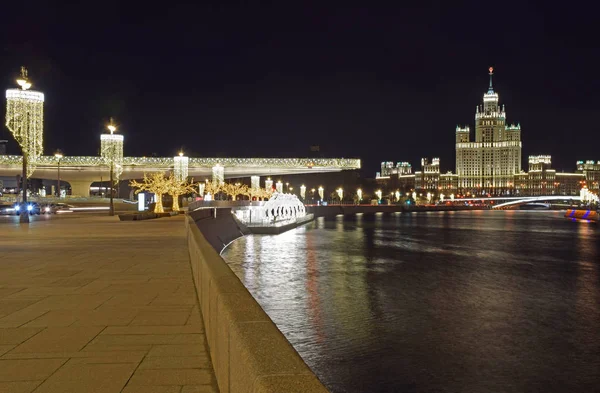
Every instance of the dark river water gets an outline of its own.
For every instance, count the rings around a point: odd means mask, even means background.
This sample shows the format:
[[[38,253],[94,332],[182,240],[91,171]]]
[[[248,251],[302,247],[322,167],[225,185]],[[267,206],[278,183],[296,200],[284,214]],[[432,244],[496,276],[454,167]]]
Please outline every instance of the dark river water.
[[[319,219],[305,226],[277,236],[256,235],[237,240],[222,254],[238,276],[324,384],[334,392],[600,392],[600,226],[566,220],[561,212],[478,211],[474,212],[436,212],[412,214],[364,215]]]

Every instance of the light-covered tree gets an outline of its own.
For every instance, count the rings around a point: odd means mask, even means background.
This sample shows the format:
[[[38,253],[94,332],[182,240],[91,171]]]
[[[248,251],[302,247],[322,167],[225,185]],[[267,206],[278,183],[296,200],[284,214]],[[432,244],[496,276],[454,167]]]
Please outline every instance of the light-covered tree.
[[[155,172],[148,175],[145,172],[142,182],[138,182],[134,179],[129,183],[131,187],[138,188],[135,192],[137,194],[142,191],[148,191],[155,194],[156,204],[153,212],[160,213],[164,212],[162,201],[162,196],[169,192],[171,186],[168,178],[161,172]]]
[[[176,178],[172,172],[167,179],[167,189],[166,193],[171,196],[173,200],[172,211],[179,211],[179,203],[178,199],[180,195],[182,195],[194,192],[196,190],[193,183],[187,181],[187,179],[181,181]]]

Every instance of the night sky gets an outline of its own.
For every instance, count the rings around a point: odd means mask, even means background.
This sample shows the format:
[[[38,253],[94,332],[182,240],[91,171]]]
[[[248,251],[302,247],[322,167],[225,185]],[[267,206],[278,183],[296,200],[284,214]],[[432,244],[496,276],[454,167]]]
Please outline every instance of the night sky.
[[[323,6],[323,2],[283,2],[280,7],[258,6],[259,2],[220,5],[174,6],[172,2],[134,7],[104,2],[66,6],[30,4],[25,10],[3,6],[3,22],[0,28],[0,78],[3,88],[12,88],[20,66],[27,65],[35,89],[45,92],[45,154],[50,154],[58,147],[68,155],[97,155],[100,135],[109,116],[115,117],[126,140],[125,155],[174,156],[181,147],[191,156],[308,156],[310,145],[320,145],[322,156],[362,158],[365,175],[373,176],[382,160],[409,161],[417,168],[421,157],[440,156],[443,171],[454,170],[454,135],[456,124],[474,124],[474,112],[488,86],[487,67],[495,66],[494,86],[506,108],[508,122],[521,122],[525,170],[527,154],[552,154],[554,168],[572,171],[578,158],[599,160],[597,115],[600,109],[598,67],[600,53],[594,11],[589,9],[526,5],[510,6],[503,2],[444,3],[416,8],[350,7]],[[2,126],[0,139],[13,139],[7,129]],[[16,144],[9,144],[9,153],[18,154]],[[27,18],[18,17],[20,11],[27,13]]]

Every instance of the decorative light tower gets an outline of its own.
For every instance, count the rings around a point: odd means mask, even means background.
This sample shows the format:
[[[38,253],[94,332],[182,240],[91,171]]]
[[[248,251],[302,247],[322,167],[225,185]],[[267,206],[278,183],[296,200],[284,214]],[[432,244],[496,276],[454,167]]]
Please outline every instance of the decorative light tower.
[[[185,156],[183,152],[180,152],[179,155],[174,157],[174,176],[177,181],[180,182],[186,181],[188,176],[188,171],[189,157]]]
[[[198,186],[199,188],[199,193],[200,197],[204,197],[205,187],[206,189],[206,184],[208,181],[208,179],[207,178],[205,182],[199,182]]]
[[[270,177],[266,180],[265,181],[265,188],[268,190],[272,190],[273,184],[273,182]]]
[[[300,195],[303,200],[306,199],[306,187],[305,185],[301,185],[300,190]]]
[[[22,210],[20,213],[20,222],[24,223],[29,221],[28,211],[26,206],[27,200],[27,179],[33,174],[38,158],[41,156],[43,148],[43,112],[44,94],[40,92],[28,90],[31,86],[25,67],[21,67],[21,76],[16,80],[21,89],[8,89],[6,92],[7,106],[6,115],[6,127],[12,132],[15,139],[22,149],[22,161],[23,165],[22,182]]]
[[[382,191],[380,190],[378,190],[374,193],[377,195],[379,203],[381,201],[382,197]]]
[[[358,203],[359,205],[362,200],[362,189],[358,188],[360,189],[357,189],[357,193]]]
[[[276,191],[279,193],[283,193],[283,183],[280,181],[279,180],[276,184]]]
[[[57,195],[59,198],[61,197],[60,192],[61,191],[60,184],[60,162],[63,157],[63,155],[61,151],[59,150],[57,151],[56,151],[54,155],[57,160]]]
[[[113,133],[117,130],[117,128],[113,121],[112,117],[107,128],[110,132],[110,134],[101,134],[101,155],[105,162],[107,162],[110,166],[110,195],[109,216],[114,216],[114,204],[113,200],[114,176],[116,176],[117,180],[122,172],[123,152],[123,145],[124,139],[123,135],[117,135]]]
[[[224,167],[222,167],[219,163],[212,168],[212,181],[214,186],[220,186],[224,184]]]
[[[251,176],[251,189],[254,191],[258,191],[260,188],[260,177],[258,176]]]
[[[318,191],[319,196],[322,201],[324,198],[324,188],[321,186],[319,186]]]

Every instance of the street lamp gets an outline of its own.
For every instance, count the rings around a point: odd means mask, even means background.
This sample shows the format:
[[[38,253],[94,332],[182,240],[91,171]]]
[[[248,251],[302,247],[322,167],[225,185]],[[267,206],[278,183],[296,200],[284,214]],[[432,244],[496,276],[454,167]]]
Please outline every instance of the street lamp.
[[[109,216],[114,216],[114,212],[113,191],[113,183],[114,161],[114,151],[113,151],[111,155],[110,166],[110,195],[109,212]],[[113,119],[111,117],[110,122],[110,123],[107,127],[110,132],[111,136],[115,132],[117,128],[116,127],[113,123]],[[114,150],[114,145],[114,143],[112,146]]]
[[[54,155],[57,160],[57,195],[60,199],[61,194],[60,196],[60,162],[63,157],[63,154],[62,154],[59,149]]]

